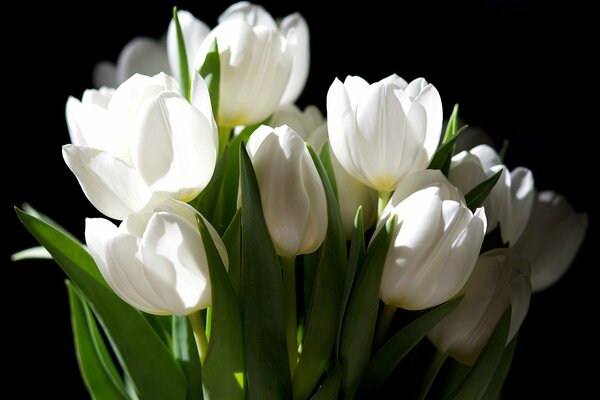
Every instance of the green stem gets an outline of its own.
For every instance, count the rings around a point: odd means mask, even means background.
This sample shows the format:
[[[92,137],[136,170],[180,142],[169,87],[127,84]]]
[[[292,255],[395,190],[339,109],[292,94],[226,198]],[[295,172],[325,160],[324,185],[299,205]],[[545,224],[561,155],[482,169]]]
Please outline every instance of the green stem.
[[[426,373],[418,398],[420,400],[425,400],[437,376],[447,357],[447,355],[439,351],[437,351]]]
[[[222,155],[225,149],[225,148],[229,141],[231,134],[231,129],[227,127],[220,127],[218,128],[219,134],[219,149],[218,156]]]
[[[206,356],[207,348],[208,344],[205,330],[204,323],[199,312],[196,312],[189,315],[188,317],[191,324],[197,346],[200,359],[201,363],[203,363]]]
[[[375,336],[374,340],[375,348],[378,349],[384,344],[389,330],[397,309],[398,308],[392,305],[385,304],[383,309],[376,328]]]
[[[298,353],[297,352],[297,319],[296,300],[295,257],[282,257],[283,278],[285,295],[286,327],[286,338],[288,353],[290,372],[293,376],[297,362]]]
[[[392,192],[379,192],[378,195],[378,216],[380,216],[389,201],[390,198],[392,194]]]

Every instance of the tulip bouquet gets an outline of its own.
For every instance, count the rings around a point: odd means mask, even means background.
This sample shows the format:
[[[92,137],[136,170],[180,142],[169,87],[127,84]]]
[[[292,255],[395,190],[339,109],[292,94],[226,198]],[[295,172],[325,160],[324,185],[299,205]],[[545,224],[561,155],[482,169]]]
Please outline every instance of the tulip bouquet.
[[[107,218],[86,219],[85,245],[48,218],[29,207],[16,212],[25,227],[44,246],[15,254],[16,259],[51,256],[66,273],[74,338],[81,373],[92,399],[327,399],[381,398],[391,388],[409,398],[498,398],[515,349],[518,330],[527,313],[531,293],[550,287],[565,273],[586,233],[587,215],[577,214],[563,197],[552,192],[536,192],[531,171],[525,168],[508,169],[495,149],[484,144],[459,152],[457,145],[462,132],[456,106],[443,129],[443,104],[436,88],[421,77],[408,82],[395,74],[371,84],[356,75],[333,81],[327,95],[327,121],[314,105],[302,110],[293,105],[306,83],[309,65],[309,28],[299,13],[275,21],[262,7],[242,1],[225,10],[212,30],[187,11],[175,11],[164,42],[136,38],[124,48],[116,64],[100,63],[93,74],[99,87],[67,101],[66,116],[72,143],[63,147],[63,158],[91,203]]]

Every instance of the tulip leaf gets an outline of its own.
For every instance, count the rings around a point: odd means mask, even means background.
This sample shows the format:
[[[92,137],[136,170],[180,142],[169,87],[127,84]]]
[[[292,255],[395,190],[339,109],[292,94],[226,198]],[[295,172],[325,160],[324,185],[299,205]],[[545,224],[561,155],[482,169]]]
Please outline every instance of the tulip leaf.
[[[333,400],[338,399],[341,386],[342,377],[341,368],[339,363],[332,371],[329,375],[325,381],[319,388],[315,394],[309,400]]]
[[[241,218],[242,238],[242,289],[244,297],[243,302],[243,323],[249,399],[274,400],[291,398],[291,386],[287,350],[284,311],[284,292],[280,265],[263,215],[261,199],[256,176],[250,159],[245,148],[241,146],[239,163],[240,169],[242,214]]]
[[[485,200],[496,184],[502,174],[503,170],[500,170],[491,177],[479,184],[470,191],[465,195],[465,199],[467,207],[474,212],[478,208],[483,204]]]
[[[218,160],[214,171],[210,181],[201,193],[193,200],[189,203],[199,212],[212,223],[210,224],[217,225],[217,221],[215,219],[216,209],[219,202],[219,196],[227,165],[229,152],[226,150]]]
[[[237,297],[232,286],[226,269],[203,219],[199,217],[197,218],[208,263],[211,285],[212,304],[211,309],[211,331],[207,354],[203,366],[204,395],[208,399],[236,399],[243,400],[245,396],[244,365],[244,343],[242,321],[242,316]]]
[[[154,330],[163,342],[169,349],[172,345],[172,339],[171,335],[172,331],[172,316],[163,316],[148,314],[143,313],[143,315]]]
[[[452,112],[450,117],[449,117],[444,136],[442,143],[445,144],[454,138],[455,140],[457,135],[459,118],[458,117],[459,105],[455,104]]]
[[[183,33],[180,24],[178,17],[177,7],[173,7],[173,20],[175,24],[177,41],[179,60],[180,86],[183,97],[189,101],[191,97],[191,84],[188,60]]]
[[[226,231],[223,237],[223,240],[227,250],[229,261],[229,266],[228,271],[230,280],[237,297],[241,305],[242,292],[241,290],[242,286],[241,279],[242,281],[241,270],[241,211],[238,210]]]
[[[463,297],[461,296],[447,302],[428,311],[393,335],[378,351],[369,363],[365,371],[358,393],[359,398],[365,397],[378,391],[389,378],[402,360],[409,352],[429,331],[452,311],[459,304]]]
[[[323,165],[334,193],[337,199],[339,195],[338,192],[336,179],[331,158],[331,152],[329,142],[325,142],[322,149],[320,153],[320,159]]]
[[[354,226],[349,253],[343,292],[342,295],[340,311],[338,323],[338,331],[336,347],[336,359],[339,359],[339,350],[342,325],[346,309],[356,273],[357,269],[362,263],[365,252],[365,246],[364,227],[362,206],[359,206],[356,213],[354,221]]]
[[[451,357],[448,356],[435,379],[428,393],[428,398],[439,399],[448,399],[469,373],[471,369],[471,367],[458,362]]]
[[[378,315],[379,301],[379,292],[384,265],[387,254],[392,238],[396,221],[395,214],[387,221],[385,225],[373,238],[368,248],[361,266],[357,271],[356,277],[350,294],[342,328],[342,333],[340,341],[340,353],[343,373],[342,388],[345,398],[352,398],[354,393],[358,386],[360,378],[370,359],[375,327]]]
[[[511,307],[509,306],[502,316],[497,324],[495,329],[484,348],[482,350],[471,370],[451,397],[451,399],[482,399],[488,387],[491,382],[503,356],[510,326],[511,312]]]
[[[324,166],[317,155],[310,146],[307,146],[324,187],[326,196],[328,219],[327,234],[318,259],[310,304],[306,318],[301,354],[293,378],[293,387],[294,399],[307,399],[320,379],[329,361],[336,341],[338,329],[338,320],[331,317],[339,315],[341,295],[343,290],[341,277],[345,275],[346,257],[346,242],[338,202]]]
[[[184,377],[179,367],[172,357],[170,352],[141,313],[124,302],[107,287],[90,255],[83,247],[49,224],[16,208],[17,216],[30,233],[50,252],[54,259],[84,295],[104,330],[126,374],[130,376],[141,399],[185,399],[187,390]]]
[[[218,109],[220,93],[220,58],[217,40],[215,38],[209,49],[203,64],[199,69],[199,73],[204,79],[208,89],[211,101],[212,108],[215,119],[218,119]]]
[[[23,260],[32,259],[52,259],[52,257],[48,251],[42,246],[33,247],[26,249],[22,250],[11,255],[10,259],[14,262]]]
[[[449,138],[448,140],[443,142],[437,150],[428,167],[428,169],[436,169],[441,170],[443,174],[447,176],[456,144],[456,143],[462,132],[469,126],[465,125],[457,130],[454,135]]]
[[[67,279],[66,284],[69,296],[72,326],[78,363],[83,380],[92,398],[100,400],[129,399],[122,380],[110,356],[86,301]]]
[[[203,400],[202,372],[202,368],[199,357],[196,343],[191,325],[187,317],[179,316],[174,316],[171,318],[172,326],[172,349],[175,359],[179,364],[186,378],[188,390],[187,400]]]
[[[504,351],[502,358],[487,389],[483,398],[485,400],[495,400],[500,398],[501,392],[511,367],[517,343],[518,336],[515,336],[508,345]]]

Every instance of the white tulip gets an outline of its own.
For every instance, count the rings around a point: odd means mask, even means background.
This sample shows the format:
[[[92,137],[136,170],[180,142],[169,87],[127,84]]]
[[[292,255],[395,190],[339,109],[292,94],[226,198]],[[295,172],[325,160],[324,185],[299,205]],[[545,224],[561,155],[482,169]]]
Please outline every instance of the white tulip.
[[[338,201],[345,235],[348,240],[352,237],[355,214],[360,205],[363,209],[363,221],[365,229],[369,229],[375,221],[377,216],[377,192],[358,181],[348,174],[339,163],[334,154],[330,152],[331,160],[338,190]],[[294,130],[319,153],[327,141],[327,126],[321,113],[316,106],[307,106],[304,111],[293,105],[288,105],[280,108],[273,115],[270,122],[274,126],[287,125]]]
[[[460,304],[428,333],[428,337],[435,345],[439,351],[452,357],[463,364],[472,365],[487,342],[502,315],[510,304],[512,306],[509,332],[507,342],[508,344],[518,331],[528,311],[531,293],[531,288],[529,280],[529,267],[527,261],[521,258],[513,251],[509,249],[496,249],[481,255],[471,276],[461,291],[464,296]]]
[[[379,219],[376,232],[380,230],[392,215],[397,215],[397,220],[391,244],[386,257],[380,290],[380,297],[384,303],[409,310],[420,310],[438,305],[455,296],[464,285],[472,271],[480,251],[486,228],[486,219],[484,209],[479,207],[474,214],[466,207],[462,194],[437,170],[425,170],[411,175],[404,179],[393,195]]]
[[[193,80],[192,105],[179,95],[177,84],[174,79],[164,74],[151,77],[136,74],[119,87],[113,94],[110,90],[86,91],[81,101],[70,97],[66,108],[67,120],[73,144],[63,146],[63,156],[67,165],[76,176],[86,196],[99,211],[111,218],[122,219],[135,212],[149,211],[159,202],[168,198],[189,201],[196,197],[210,180],[216,162],[218,143],[218,131],[212,114],[208,92],[204,81],[198,76]]]
[[[211,305],[211,286],[206,254],[196,220],[197,213],[192,207],[184,203],[171,201],[160,205],[151,213],[132,214],[117,227],[109,221],[101,218],[86,219],[86,242],[99,269],[108,284],[122,300],[145,312],[160,315],[187,315]],[[204,221],[226,268],[229,264],[225,247],[220,237],[208,221]]]
[[[412,173],[427,168],[438,146],[443,118],[442,103],[437,89],[422,78],[417,79],[408,84],[398,76],[394,75],[370,85],[360,77],[348,76],[344,82],[335,79],[327,94],[327,110],[329,137],[331,148],[342,166],[356,179],[380,192],[391,192],[396,188],[402,179]]]
[[[248,142],[247,148],[254,167],[260,192],[263,211],[268,229],[278,254],[285,257],[290,257],[315,251],[322,243],[326,235],[328,219],[325,193],[320,177],[302,138],[286,125],[276,128],[261,126],[253,133]]]
[[[577,214],[567,200],[562,196],[550,191],[544,191],[537,195],[530,219],[524,232],[519,241],[515,244],[514,249],[531,263],[531,282],[534,293],[543,290],[553,285],[566,273],[577,253],[584,239],[588,224],[587,213]]]
[[[137,73],[145,75],[152,76],[162,72],[169,73],[170,71],[167,56],[167,50],[163,40],[156,40],[145,37],[136,37],[129,42],[122,50],[115,64],[105,61],[100,62],[94,67],[93,74],[93,82],[96,87],[109,87],[113,88],[118,86]]]
[[[307,23],[300,13],[294,13],[287,16],[281,20],[276,21],[272,17],[262,6],[243,1],[233,4],[219,16],[219,23],[236,19],[242,19],[252,26],[263,26],[273,29],[278,29],[281,34],[289,41],[295,45],[295,54],[292,68],[288,83],[280,102],[282,104],[293,104],[300,95],[305,86],[309,71],[310,59],[309,29]]]
[[[295,45],[278,31],[262,25],[252,26],[242,19],[236,19],[225,21],[212,30],[202,45],[195,63],[196,70],[203,64],[207,53],[216,39],[218,45],[220,58],[219,114],[218,121],[220,126],[233,127],[240,125],[250,125],[264,120],[276,110],[288,83],[295,53]]]
[[[210,32],[210,28],[202,21],[193,16],[190,12],[180,9],[177,13],[185,45],[189,71],[192,77],[197,73],[194,67],[194,62],[199,53],[202,44],[204,40]],[[167,50],[169,66],[173,76],[180,80],[179,48],[177,38],[176,25],[172,18],[167,33]]]
[[[524,230],[530,215],[534,199],[534,180],[531,172],[528,168],[519,167],[510,172],[502,162],[498,154],[489,145],[479,145],[467,152],[463,151],[453,157],[448,177],[450,181],[458,187],[465,195],[476,186],[496,173],[502,171],[500,178],[484,203],[488,220],[488,232],[494,230],[499,224],[503,242],[514,244],[519,238]]]

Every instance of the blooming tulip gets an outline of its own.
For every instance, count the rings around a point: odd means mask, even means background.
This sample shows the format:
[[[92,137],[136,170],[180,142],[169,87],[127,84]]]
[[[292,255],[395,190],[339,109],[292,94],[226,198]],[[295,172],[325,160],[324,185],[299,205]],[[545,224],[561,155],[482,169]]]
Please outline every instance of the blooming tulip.
[[[471,276],[461,291],[465,295],[459,305],[444,319],[433,328],[428,334],[429,339],[433,342],[440,352],[451,356],[463,364],[472,365],[487,342],[502,315],[510,304],[512,306],[509,332],[507,342],[510,342],[517,332],[527,313],[531,294],[531,288],[529,280],[529,267],[527,261],[521,258],[513,251],[509,249],[497,249],[481,255]]]
[[[333,152],[346,171],[356,179],[380,192],[391,192],[396,188],[402,179],[412,173],[427,168],[438,146],[443,117],[442,103],[438,92],[435,87],[421,78],[415,80],[408,84],[398,76],[394,75],[370,85],[360,77],[348,76],[343,84],[336,78],[327,93],[327,106],[329,139]]]
[[[248,142],[247,148],[256,173],[266,223],[278,254],[284,257],[290,257],[315,251],[324,240],[327,229],[327,208],[324,188],[316,168],[302,138],[286,125],[274,129],[263,125],[253,133]]]
[[[389,250],[386,257],[380,290],[380,297],[385,304],[410,310],[419,310],[435,306],[444,302],[456,295],[466,282],[476,262],[486,230],[486,219],[484,209],[479,207],[474,214],[466,207],[463,195],[437,170],[425,170],[406,177],[393,195],[378,221],[377,230],[381,229],[392,215],[397,215],[397,220]]]
[[[168,198],[190,201],[208,184],[215,166],[218,142],[218,133],[211,109],[208,91],[203,80],[197,76],[193,82],[192,105],[178,94],[177,82],[163,73],[152,77],[135,75],[114,91],[86,91],[81,102],[73,98],[68,99],[66,110],[69,129],[73,144],[63,146],[63,156],[68,166],[76,176],[86,196],[99,211],[111,218],[122,219],[135,212],[149,211],[159,202]]]
[[[564,197],[550,191],[545,191],[538,194],[534,204],[531,216],[523,234],[513,248],[531,263],[531,284],[534,292],[540,291],[553,285],[566,273],[584,239],[588,223],[587,214],[576,214],[572,207]]]
[[[499,224],[503,242],[514,244],[522,234],[530,215],[534,197],[534,181],[531,171],[520,166],[511,172],[502,163],[497,153],[490,147],[486,145],[479,145],[467,152],[461,152],[453,157],[448,177],[465,195],[476,186],[496,173],[502,171],[500,178],[484,203],[488,220],[488,231],[494,230]]]
[[[295,53],[295,45],[277,30],[261,25],[253,26],[243,19],[235,18],[223,22],[213,29],[203,43],[199,52],[200,56],[196,60],[195,67],[200,68],[212,44],[216,40],[218,45],[220,58],[220,77],[218,117],[219,125],[229,127],[254,124],[264,120],[274,112],[281,100],[288,83]]]
[[[345,171],[333,153],[330,153],[332,165],[337,186],[339,207],[346,239],[351,239],[353,231],[354,220],[358,207],[362,205],[364,228],[368,230],[375,221],[377,214],[377,192],[355,179]],[[295,131],[319,153],[327,141],[327,126],[321,112],[314,106],[309,106],[302,112],[294,104],[282,107],[276,111],[271,119],[272,125],[277,126],[285,124],[289,126]]]
[[[109,221],[99,218],[86,220],[86,242],[95,261],[103,277],[117,295],[132,306],[148,313],[160,315],[187,315],[211,305],[211,286],[206,254],[196,220],[197,214],[192,207],[184,203],[170,201],[160,205],[151,213],[132,214],[117,227]],[[229,264],[224,244],[212,226],[204,219],[207,227],[225,266]]]
[[[287,16],[279,21],[275,21],[272,17],[262,6],[243,1],[232,5],[219,17],[219,23],[236,19],[242,19],[252,26],[257,26],[261,25],[272,29],[276,29],[289,41],[295,45],[295,52],[293,64],[291,72],[287,86],[281,100],[280,104],[291,104],[295,102],[301,93],[306,83],[309,71],[310,59],[309,29],[307,23],[300,13],[294,13]]]

